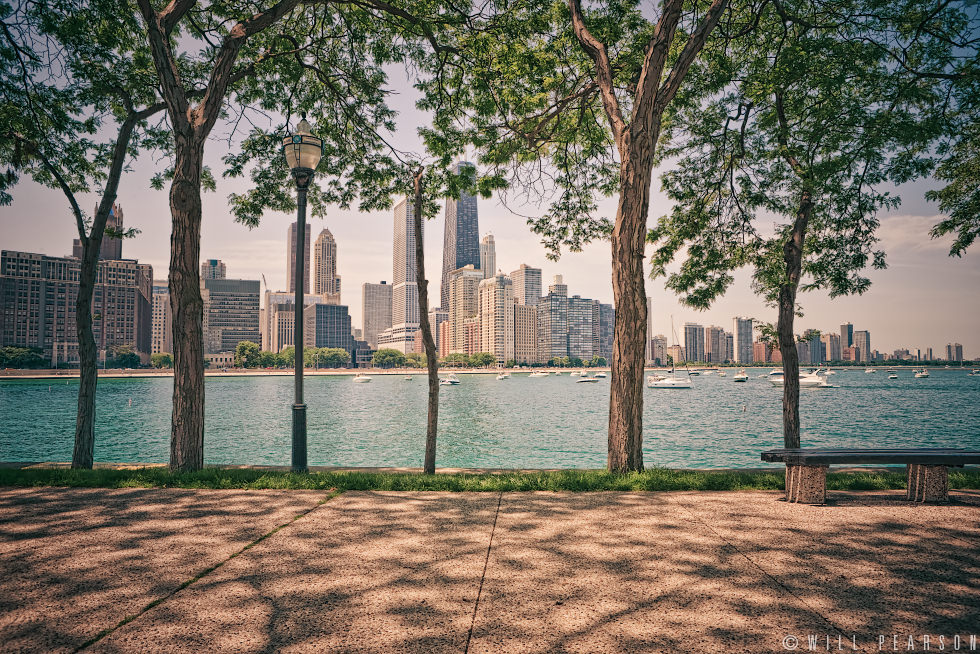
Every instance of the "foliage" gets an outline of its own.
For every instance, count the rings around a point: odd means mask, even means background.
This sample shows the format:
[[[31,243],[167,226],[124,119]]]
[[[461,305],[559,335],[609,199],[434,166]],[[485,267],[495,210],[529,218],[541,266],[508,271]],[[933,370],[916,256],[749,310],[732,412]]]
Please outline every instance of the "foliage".
[[[95,488],[143,488],[148,487],[210,489],[298,489],[332,491],[361,490],[483,492],[552,491],[590,492],[595,491],[714,491],[737,490],[783,490],[784,474],[780,468],[769,471],[704,471],[655,468],[640,473],[616,474],[601,470],[576,470],[513,472],[488,474],[444,473],[425,475],[407,473],[317,472],[302,474],[253,468],[208,468],[193,472],[173,473],[160,468],[78,470],[42,468],[0,469],[0,485],[27,487],[61,486]],[[904,488],[906,480],[904,472],[832,472],[827,475],[827,490],[879,490]],[[949,478],[950,489],[980,489],[980,471],[967,469],[950,469]]]
[[[592,367],[604,367],[608,365],[607,360],[603,357],[595,354],[588,364]]]
[[[464,367],[469,365],[469,357],[465,354],[456,352],[448,354],[440,360],[440,365],[455,367]]]
[[[304,348],[304,367],[329,368],[335,368],[346,367],[350,362],[351,358],[349,352],[342,348],[315,348],[312,347],[308,348]]]
[[[108,368],[139,368],[142,364],[139,355],[135,353],[132,346],[128,345],[112,346],[109,351],[112,355],[106,358],[105,366]]]
[[[517,366],[517,363],[515,359],[510,359],[505,362],[504,368],[513,368]]]
[[[795,0],[765,6],[756,31],[707,57],[708,62],[690,73],[694,91],[677,102],[666,135],[670,144],[658,153],[661,162],[678,156],[679,162],[663,175],[663,186],[676,207],[648,235],[656,247],[652,260],[654,276],[666,276],[668,286],[692,307],[706,308],[731,285],[733,270],[749,265],[754,271],[754,288],[771,303],[788,276],[782,250],[801,209],[801,198],[809,197],[814,206],[804,233],[802,290],[827,289],[832,297],[866,291],[870,284],[863,269],[885,267],[884,253],[877,249],[878,211],[899,205],[890,187],[928,173],[932,164],[929,148],[938,134],[945,82],[907,69],[895,61],[901,51],[921,70],[943,69],[952,55],[942,37],[916,27],[922,8],[913,0],[883,5],[875,0]],[[931,25],[941,36],[957,28],[959,9],[936,6]],[[684,248],[686,254],[679,271],[668,274],[667,267]]]
[[[258,367],[261,361],[260,346],[254,342],[248,341],[240,341],[236,347],[234,355],[234,366],[240,368],[251,368]]]
[[[496,362],[496,358],[492,353],[484,352],[477,352],[469,356],[469,362],[472,367],[488,367],[494,365]]]
[[[407,367],[421,369],[427,367],[427,359],[425,354],[412,352],[405,355],[405,364]]]
[[[383,348],[376,351],[372,358],[372,364],[377,367],[384,368],[401,367],[405,365],[406,359],[405,354],[394,349]]]
[[[6,346],[0,349],[0,368],[25,369],[33,369],[50,367],[51,361],[44,357],[42,348],[27,348],[12,346]]]
[[[173,368],[173,358],[171,353],[155,353],[150,356],[151,365],[156,368]]]

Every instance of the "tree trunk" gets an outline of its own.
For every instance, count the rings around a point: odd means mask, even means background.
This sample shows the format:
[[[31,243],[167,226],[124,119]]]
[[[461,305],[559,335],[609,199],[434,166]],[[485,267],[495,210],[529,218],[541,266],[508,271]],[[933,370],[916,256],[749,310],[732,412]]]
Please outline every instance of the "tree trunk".
[[[97,370],[97,349],[92,327],[93,323],[92,312],[93,298],[102,237],[105,222],[103,218],[101,229],[94,225],[91,236],[82,240],[83,256],[80,268],[78,295],[76,301],[76,332],[78,340],[80,375],[77,403],[76,425],[72,467],[76,469],[92,469],[94,461],[94,428],[96,404]]]
[[[414,227],[416,246],[416,276],[419,298],[420,326],[425,354],[427,359],[428,403],[425,449],[423,470],[424,474],[434,474],[437,437],[439,401],[438,357],[429,320],[427,281],[424,268],[423,217],[423,195],[422,180],[424,169],[420,168],[416,173],[414,179]]]
[[[628,153],[621,166],[620,195],[612,238],[612,273],[615,311],[613,349],[612,353],[608,434],[608,469],[613,472],[643,471],[642,441],[645,346],[647,327],[647,306],[643,265],[653,159],[653,148],[660,128],[657,120],[657,128],[627,144],[620,150]]]
[[[169,284],[171,308],[173,313],[174,375],[170,467],[171,471],[194,470],[203,468],[204,412],[204,379],[203,302],[200,290],[199,267],[200,234],[202,211],[200,191],[200,175],[203,159],[203,139],[198,138],[188,129],[184,134],[175,129],[176,163],[170,198],[172,221],[171,254]]]
[[[803,248],[808,223],[813,207],[811,195],[808,190],[804,190],[801,195],[800,204],[795,222],[788,238],[783,247],[786,280],[779,290],[778,300],[777,338],[783,365],[783,417],[784,447],[789,448],[800,448],[799,385],[799,360],[794,333],[794,324],[796,304],[796,296],[802,270]]]

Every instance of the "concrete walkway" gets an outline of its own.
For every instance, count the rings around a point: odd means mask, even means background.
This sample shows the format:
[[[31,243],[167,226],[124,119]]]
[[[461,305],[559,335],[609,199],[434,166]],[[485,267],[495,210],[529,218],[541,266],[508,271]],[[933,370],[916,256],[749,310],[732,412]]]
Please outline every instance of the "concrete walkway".
[[[971,634],[980,634],[980,494],[960,491],[951,506],[909,506],[899,493],[834,493],[828,507],[786,505],[775,492],[675,493],[407,493],[351,492],[329,499],[323,493],[295,491],[90,490],[89,489],[0,489],[0,652],[562,652],[807,652],[815,635],[818,651],[841,648],[862,651],[894,651],[938,651],[939,635],[949,651],[957,633],[966,652]]]

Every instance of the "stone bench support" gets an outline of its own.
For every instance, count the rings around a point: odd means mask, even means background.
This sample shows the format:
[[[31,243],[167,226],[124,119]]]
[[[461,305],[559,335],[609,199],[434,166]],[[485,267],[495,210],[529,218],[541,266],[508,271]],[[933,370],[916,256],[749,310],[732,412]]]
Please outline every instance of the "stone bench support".
[[[948,467],[943,465],[933,465],[907,464],[907,500],[915,502],[929,502],[944,503],[949,501]]]
[[[824,504],[826,499],[826,474],[828,469],[828,465],[808,465],[786,464],[786,479],[785,486],[787,502],[810,504]]]

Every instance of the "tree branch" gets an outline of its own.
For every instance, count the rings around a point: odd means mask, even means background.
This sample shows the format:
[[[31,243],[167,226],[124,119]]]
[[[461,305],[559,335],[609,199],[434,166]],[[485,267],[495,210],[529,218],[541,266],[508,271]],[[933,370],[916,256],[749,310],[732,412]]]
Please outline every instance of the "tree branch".
[[[618,147],[622,149],[623,139],[626,127],[618,100],[615,94],[612,71],[606,46],[589,31],[585,24],[580,0],[569,0],[569,4],[574,32],[579,42],[596,64],[597,74],[597,79],[604,107],[610,122],[611,128]]]
[[[657,104],[660,109],[664,108],[674,97],[679,89],[683,79],[697,56],[703,48],[708,36],[718,23],[728,4],[728,0],[714,0],[707,13],[692,35],[688,39],[684,48],[657,94]]]
[[[161,92],[166,103],[174,129],[183,131],[187,127],[190,120],[188,113],[188,100],[169,42],[168,32],[161,17],[153,9],[149,0],[136,0],[147,27],[147,33],[155,66],[160,77]],[[181,5],[175,4],[182,0],[173,0],[167,8],[175,11]]]

